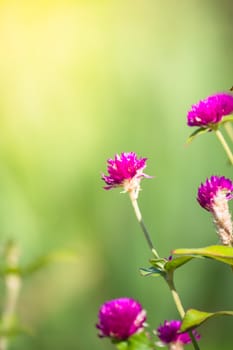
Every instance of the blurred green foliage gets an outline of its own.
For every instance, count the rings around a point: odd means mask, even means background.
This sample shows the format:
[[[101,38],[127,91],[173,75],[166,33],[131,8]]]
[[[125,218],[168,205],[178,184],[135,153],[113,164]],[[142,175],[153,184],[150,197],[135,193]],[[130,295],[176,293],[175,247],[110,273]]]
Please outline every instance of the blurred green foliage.
[[[13,341],[11,349],[81,349],[113,349],[110,341],[97,339],[95,326],[99,306],[107,299],[129,295],[139,300],[148,311],[149,324],[155,329],[165,319],[178,318],[167,287],[158,279],[140,277],[139,268],[147,265],[150,256],[127,197],[116,190],[107,192],[102,189],[101,174],[106,168],[106,159],[121,151],[134,151],[149,158],[147,173],[156,176],[151,180],[143,180],[139,203],[146,222],[161,255],[167,257],[174,248],[200,247],[218,243],[209,214],[197,205],[195,197],[198,185],[212,174],[231,176],[232,172],[221,147],[211,133],[202,136],[186,147],[185,142],[190,132],[186,124],[186,113],[192,104],[212,93],[229,89],[233,83],[232,66],[233,48],[232,1],[192,0],[188,1],[130,0],[59,0],[27,1],[1,0],[0,5],[0,37],[1,47],[0,70],[0,226],[1,240],[15,239],[21,247],[21,260],[26,263],[53,250],[71,249],[80,256],[76,264],[56,264],[24,281],[17,311],[21,321],[33,330],[34,335],[18,337]],[[209,312],[232,308],[232,275],[230,269],[216,262],[194,261],[176,272],[177,287],[186,307],[201,309]],[[201,345],[207,350],[230,349],[232,342],[232,318],[211,321],[198,330],[203,334]],[[4,292],[2,284],[0,306],[4,303]]]

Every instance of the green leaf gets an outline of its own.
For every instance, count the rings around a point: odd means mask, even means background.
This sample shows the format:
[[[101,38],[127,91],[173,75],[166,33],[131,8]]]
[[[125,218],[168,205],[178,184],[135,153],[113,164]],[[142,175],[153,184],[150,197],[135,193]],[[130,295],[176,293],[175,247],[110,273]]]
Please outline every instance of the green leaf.
[[[65,251],[58,251],[52,252],[46,255],[42,256],[38,258],[26,267],[22,269],[23,274],[26,275],[30,274],[42,268],[46,267],[52,263],[59,262],[63,262],[67,263],[72,262],[77,262],[78,258],[77,254],[71,251],[67,251],[63,250]]]
[[[174,270],[185,264],[194,258],[192,257],[194,256],[181,256],[179,257],[175,257],[170,260],[166,262],[164,268],[165,266],[166,271],[169,271]]]
[[[194,138],[202,134],[204,134],[210,131],[212,129],[208,128],[205,128],[201,127],[197,129],[188,137],[188,138],[186,142],[187,143],[188,143],[192,142]]]
[[[128,342],[126,341],[122,341],[117,343],[113,342],[116,346],[117,349],[120,350],[127,350],[128,348]]]
[[[227,116],[225,116],[219,124],[219,125],[223,124],[227,122],[233,122],[233,114]]]
[[[0,276],[4,276],[8,274],[13,274],[21,276],[23,274],[22,272],[22,268],[18,266],[19,267],[10,267],[5,264],[1,266],[0,267]]]
[[[189,256],[198,257],[202,256],[203,257],[207,257],[215,260],[220,261],[226,264],[233,266],[233,248],[231,247],[219,245],[215,245],[213,246],[209,246],[204,248],[192,249],[175,249],[172,253],[176,255]]]
[[[164,270],[164,266],[167,260],[163,258],[159,258],[157,259],[150,259],[150,262],[152,266],[159,270]]]
[[[166,261],[168,260],[162,259],[151,259],[150,261],[153,266],[148,268],[140,268],[140,273],[144,276],[151,276],[156,277],[161,276],[165,276],[166,272],[172,271],[193,259],[194,256],[189,255],[187,256],[173,257],[172,260]]]
[[[119,342],[115,344],[118,350],[153,350],[156,348],[155,347],[152,342],[144,331],[139,333],[132,336],[126,341]]]
[[[77,254],[71,251],[67,251],[63,250],[64,251],[55,251],[40,257],[36,259],[26,267],[22,266],[14,266],[16,267],[7,266],[4,262],[4,265],[0,266],[0,276],[4,276],[8,274],[15,274],[23,277],[28,275],[53,263],[59,262],[63,262],[67,263],[72,262],[77,262],[78,258]]]
[[[154,267],[151,267],[147,268],[140,268],[140,272],[142,276],[149,276],[156,277],[161,276],[165,273],[164,272]]]
[[[2,319],[1,321],[0,324],[0,336],[7,337],[11,338],[19,335],[30,335],[30,336],[34,334],[32,329],[19,322],[18,318],[14,315],[8,321],[7,327],[4,323]]]
[[[181,329],[179,329],[183,332],[197,327],[203,323],[204,322],[213,317],[225,315],[229,316],[233,316],[233,311],[220,311],[212,313],[201,311],[194,309],[189,309],[185,314],[184,318],[182,322]]]
[[[30,336],[34,335],[33,331],[29,328],[25,326],[13,326],[6,330],[0,328],[0,336],[10,338],[21,335],[25,335]]]

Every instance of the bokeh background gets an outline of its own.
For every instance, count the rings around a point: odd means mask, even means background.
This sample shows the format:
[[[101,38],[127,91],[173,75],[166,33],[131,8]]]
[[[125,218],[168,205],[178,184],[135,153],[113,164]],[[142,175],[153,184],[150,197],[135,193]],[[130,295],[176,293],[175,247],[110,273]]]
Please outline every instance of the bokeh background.
[[[156,177],[144,181],[139,201],[145,220],[161,255],[168,256],[174,247],[200,247],[218,242],[210,216],[198,206],[195,198],[198,185],[213,173],[231,177],[232,173],[221,146],[211,133],[199,138],[188,147],[184,143],[191,130],[186,125],[186,112],[193,103],[215,92],[228,90],[233,85],[233,4],[231,0],[216,1],[212,0],[169,1],[149,0],[54,0],[28,1],[0,0],[0,231],[2,243],[11,238],[17,241],[21,250],[21,263],[25,264],[48,252],[62,249],[71,250],[78,255],[78,262],[70,264],[57,263],[23,281],[17,312],[21,321],[33,330],[32,335],[16,337],[11,344],[11,349],[52,349],[109,350],[114,348],[108,340],[97,338],[95,326],[99,306],[106,300],[127,295],[139,300],[148,311],[148,322],[153,329],[166,319],[177,318],[177,314],[167,287],[161,280],[140,277],[139,267],[147,266],[150,255],[132,211],[128,198],[117,190],[107,192],[102,189],[101,173],[106,171],[106,159],[121,151],[134,151],[149,158],[147,173]],[[221,263],[194,261],[177,271],[176,283],[185,307],[193,307],[209,311],[232,309],[232,273]],[[232,345],[232,318],[212,319],[198,331],[203,334],[201,345],[205,350],[230,349]],[[1,309],[4,303],[4,284],[1,279]]]

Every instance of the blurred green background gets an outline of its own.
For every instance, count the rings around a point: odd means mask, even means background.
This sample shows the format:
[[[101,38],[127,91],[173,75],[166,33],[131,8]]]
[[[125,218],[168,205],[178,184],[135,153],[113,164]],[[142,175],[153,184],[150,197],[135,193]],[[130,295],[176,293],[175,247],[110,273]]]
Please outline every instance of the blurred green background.
[[[212,174],[231,176],[232,172],[221,147],[211,133],[201,137],[189,146],[185,146],[185,140],[192,130],[186,126],[186,112],[193,103],[215,92],[228,90],[233,85],[233,4],[231,0],[216,1],[212,0],[169,1],[149,0],[68,0],[16,1],[0,1],[0,194],[0,230],[2,243],[12,237],[20,245],[22,263],[27,263],[39,256],[54,250],[69,249],[78,254],[77,264],[55,264],[24,281],[18,306],[20,320],[34,330],[34,335],[14,338],[11,350],[114,349],[109,340],[97,338],[95,326],[99,306],[106,300],[127,295],[139,300],[148,311],[148,322],[153,329],[166,319],[178,318],[167,286],[159,279],[141,278],[138,267],[147,266],[150,254],[136,221],[128,198],[117,190],[107,192],[102,189],[101,173],[106,171],[106,159],[124,151],[134,151],[149,158],[147,173],[156,176],[151,180],[143,180],[139,201],[146,222],[161,255],[168,256],[174,247],[199,247],[218,242],[210,216],[198,206],[195,197],[199,184]],[[230,269],[216,262],[194,261],[177,271],[176,283],[185,307],[193,307],[209,311],[232,309],[232,275]],[[203,335],[200,347],[207,350],[231,349],[233,318],[223,318],[210,321],[199,330]],[[1,308],[4,303],[3,281],[2,285]]]

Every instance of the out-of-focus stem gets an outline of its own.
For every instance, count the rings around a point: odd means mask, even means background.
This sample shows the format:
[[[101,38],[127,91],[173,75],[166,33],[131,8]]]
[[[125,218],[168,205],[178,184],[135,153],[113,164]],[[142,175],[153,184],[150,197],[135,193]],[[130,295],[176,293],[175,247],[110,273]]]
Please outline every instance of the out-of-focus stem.
[[[5,275],[6,296],[1,319],[2,330],[5,334],[0,337],[0,350],[7,350],[8,346],[9,338],[6,333],[9,332],[14,318],[18,297],[21,285],[21,279],[19,275],[13,272],[9,272]],[[13,269],[18,266],[19,252],[17,246],[11,242],[8,245],[6,249],[6,259],[8,269]]]
[[[223,147],[230,161],[231,165],[233,165],[233,155],[223,135],[220,131],[220,130],[216,129],[218,130],[215,130],[216,135]]]
[[[224,127],[228,135],[232,142],[233,142],[233,128],[231,122],[226,122],[225,124],[224,122]]]
[[[142,218],[142,215],[138,205],[137,198],[135,197],[135,193],[132,191],[130,191],[129,194],[134,211],[137,219],[139,223],[144,234],[144,236],[150,249],[156,258],[159,258],[159,256],[156,250],[153,245],[152,240],[148,231],[146,227]]]

